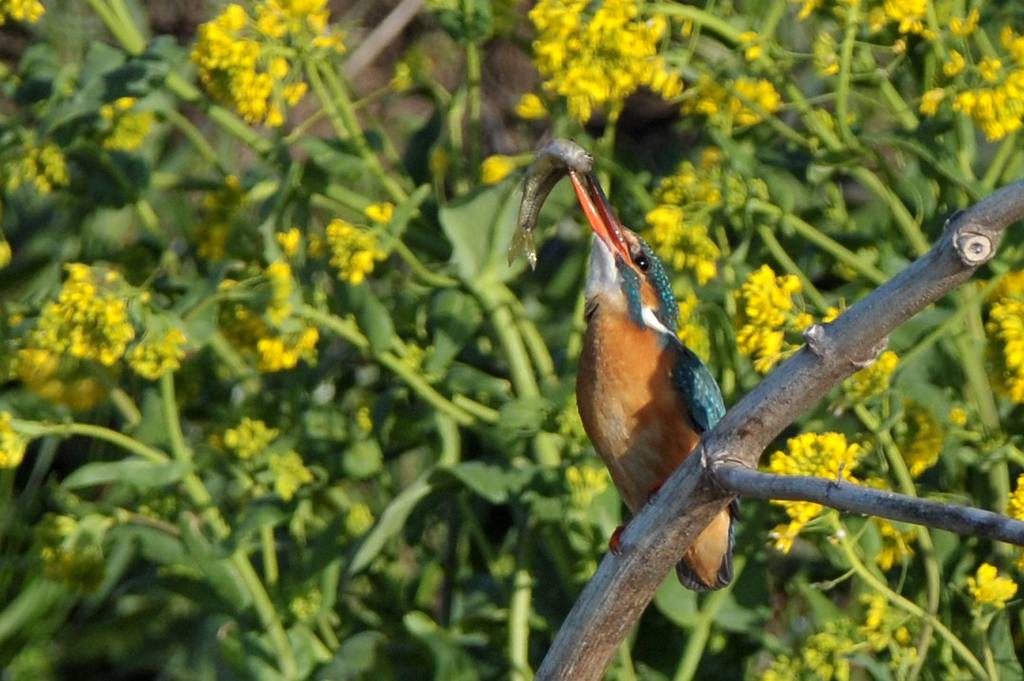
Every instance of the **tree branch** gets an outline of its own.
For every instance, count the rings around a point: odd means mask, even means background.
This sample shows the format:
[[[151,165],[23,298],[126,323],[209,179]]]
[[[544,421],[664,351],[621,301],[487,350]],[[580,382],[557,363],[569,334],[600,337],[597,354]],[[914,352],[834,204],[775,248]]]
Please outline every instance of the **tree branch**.
[[[762,452],[779,433],[823,398],[839,382],[878,355],[893,329],[967,280],[975,270],[994,255],[1006,227],[1024,218],[1024,181],[999,190],[949,220],[938,242],[931,250],[829,324],[813,326],[806,334],[808,343],[735,405],[705,438],[701,457],[691,456],[672,475],[653,500],[630,522],[620,539],[620,555],[607,554],[567,618],[537,673],[538,680],[596,681],[601,678],[616,649],[650,601],[661,582],[693,540],[735,495],[717,485],[710,470],[732,465],[754,469]]]
[[[714,469],[714,475],[719,484],[727,490],[747,497],[764,499],[809,501],[844,511],[858,513],[922,525],[963,535],[980,536],[989,539],[1024,546],[1024,523],[990,511],[908,496],[888,491],[865,487],[844,481],[806,476],[787,476],[765,473],[734,465],[720,465]]]

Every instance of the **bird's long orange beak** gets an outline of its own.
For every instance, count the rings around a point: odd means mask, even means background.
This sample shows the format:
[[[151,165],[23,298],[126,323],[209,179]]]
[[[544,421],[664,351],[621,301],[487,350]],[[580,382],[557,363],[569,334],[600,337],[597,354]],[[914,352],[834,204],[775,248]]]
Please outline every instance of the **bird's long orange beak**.
[[[621,225],[612,212],[602,188],[592,174],[581,175],[574,170],[570,170],[569,175],[575,192],[582,209],[588,220],[596,236],[601,239],[611,252],[620,254],[627,263],[630,259],[629,251],[621,235]]]

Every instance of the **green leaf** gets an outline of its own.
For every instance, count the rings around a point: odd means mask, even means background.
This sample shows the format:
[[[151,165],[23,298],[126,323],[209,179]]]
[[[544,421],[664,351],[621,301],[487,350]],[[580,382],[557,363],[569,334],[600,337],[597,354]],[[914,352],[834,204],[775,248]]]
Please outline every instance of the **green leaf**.
[[[512,494],[519,493],[533,474],[533,470],[507,469],[499,466],[478,461],[462,462],[438,472],[453,476],[471,490],[493,504],[501,504],[506,502]]]
[[[543,430],[544,425],[554,409],[552,402],[542,397],[531,397],[527,398],[518,398],[505,403],[501,408],[498,426],[499,434],[504,438],[510,441],[525,439]]]
[[[363,675],[370,674],[376,667],[379,656],[386,651],[387,638],[379,632],[373,631],[363,631],[347,639],[341,644],[332,661],[322,668],[316,676],[317,681],[352,681],[369,677]]]
[[[342,463],[343,469],[347,475],[356,480],[368,479],[376,475],[382,470],[383,456],[379,443],[372,439],[368,439],[355,442],[344,452]]]
[[[467,282],[494,276],[500,281],[508,280],[516,271],[507,264],[507,250],[516,226],[516,218],[520,194],[515,183],[507,182],[482,189],[442,208],[438,213],[441,225],[453,247],[452,260],[460,277]]]
[[[688,628],[694,625],[699,613],[697,603],[697,594],[691,590],[682,588],[673,572],[665,579],[655,595],[654,602],[658,610],[673,623],[682,628]]]
[[[354,180],[360,177],[364,170],[363,162],[357,154],[351,153],[340,141],[330,141],[312,136],[304,136],[298,140],[298,146],[308,153],[312,162],[330,177]]]
[[[88,463],[77,469],[63,481],[62,486],[67,489],[74,489],[111,483],[123,483],[139,489],[145,489],[169,485],[181,479],[185,469],[177,462],[158,463],[133,459],[122,461]]]
[[[439,626],[427,615],[421,612],[416,611],[405,614],[403,622],[409,632],[429,649],[435,661],[434,678],[449,681],[471,681],[479,678],[475,670],[477,666],[463,649],[464,644],[453,635]]]
[[[198,518],[191,514],[184,514],[179,524],[182,539],[192,563],[204,576],[209,585],[225,603],[229,604],[238,611],[243,610],[251,603],[251,597],[241,578],[228,558],[216,554],[215,549],[199,531]]]
[[[367,567],[380,552],[387,541],[401,531],[406,521],[418,503],[435,489],[435,484],[430,478],[430,474],[424,474],[395,497],[380,516],[375,524],[362,541],[352,558],[346,571],[350,576],[358,573]]]
[[[391,349],[396,334],[389,310],[373,292],[369,286],[345,286],[343,293],[344,300],[343,304],[349,309],[354,311],[358,325],[365,333],[370,343],[371,350],[375,353],[383,352]]]
[[[112,527],[109,533],[112,538],[126,538],[130,540],[143,557],[147,560],[160,565],[169,565],[182,564],[188,562],[188,556],[182,541],[166,531],[142,525],[131,524]]]

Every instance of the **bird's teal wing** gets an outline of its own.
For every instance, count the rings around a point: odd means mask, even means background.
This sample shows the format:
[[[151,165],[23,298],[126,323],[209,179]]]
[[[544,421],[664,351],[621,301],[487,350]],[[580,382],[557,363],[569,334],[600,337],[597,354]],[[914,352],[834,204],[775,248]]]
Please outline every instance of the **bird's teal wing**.
[[[712,429],[725,413],[725,405],[718,385],[708,369],[696,354],[676,338],[672,338],[669,343],[676,355],[672,378],[675,389],[681,392],[689,406],[690,416],[698,431],[702,434]]]

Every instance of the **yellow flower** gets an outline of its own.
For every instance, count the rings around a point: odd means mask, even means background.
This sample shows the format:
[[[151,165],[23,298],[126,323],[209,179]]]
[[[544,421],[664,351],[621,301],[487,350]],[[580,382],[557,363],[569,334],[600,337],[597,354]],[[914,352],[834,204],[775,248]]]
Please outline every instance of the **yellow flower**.
[[[27,447],[28,441],[11,426],[12,415],[4,410],[0,414],[0,469],[7,469],[16,468],[22,461]]]
[[[790,681],[796,679],[814,679],[818,681],[849,681],[851,672],[850,656],[856,649],[856,641],[851,637],[853,625],[849,620],[842,619],[828,621],[820,631],[810,636],[800,645],[798,656],[792,657],[784,655],[777,656],[761,677],[761,681]]]
[[[606,468],[585,465],[581,466],[569,466],[566,470],[565,477],[570,493],[571,502],[574,508],[581,510],[585,510],[589,508],[594,498],[607,488],[610,478]]]
[[[999,390],[1008,396],[1013,402],[1020,403],[1024,402],[1024,272],[1014,272],[1007,275],[989,298],[988,320],[985,329],[991,338],[988,353],[995,375],[994,382]]]
[[[359,408],[356,413],[356,423],[359,429],[364,433],[370,433],[373,429],[374,425],[369,406],[364,405]]]
[[[1001,60],[994,58],[986,58],[981,60],[978,66],[979,72],[984,80],[988,82],[994,82],[998,80],[1003,64]]]
[[[793,296],[801,291],[802,286],[799,279],[792,275],[776,276],[774,271],[768,265],[764,265],[752,272],[734,295],[737,301],[738,313],[735,323],[737,330],[737,343],[740,353],[754,358],[754,369],[761,373],[766,373],[780,361],[796,350],[798,346],[785,340],[785,330],[797,328],[796,322],[801,315],[796,311],[796,303]]]
[[[39,145],[27,139],[17,153],[16,159],[7,170],[7,190],[12,193],[23,184],[31,183],[39,194],[47,194],[56,187],[66,186],[69,182],[69,176],[65,159],[59,147],[51,143]]]
[[[362,230],[337,217],[328,224],[326,231],[327,242],[331,253],[330,264],[337,269],[339,279],[355,285],[361,284],[369,274],[373,272],[376,261],[381,261],[387,256],[379,247],[377,238],[373,233]]]
[[[165,372],[177,370],[180,366],[180,360],[185,357],[184,347],[186,340],[184,333],[177,329],[171,329],[159,339],[149,339],[136,345],[127,355],[127,360],[131,368],[138,374],[151,380],[159,379]]]
[[[8,241],[2,237],[0,237],[0,269],[6,268],[10,263],[12,259],[12,250]]]
[[[677,335],[683,343],[705,361],[709,361],[711,352],[710,341],[707,329],[699,323],[697,312],[699,300],[694,290],[687,290],[678,300],[679,315],[677,323]]]
[[[525,120],[538,120],[546,118],[548,114],[546,107],[540,97],[533,93],[527,93],[522,95],[515,108],[515,112],[518,117]]]
[[[243,460],[248,460],[267,449],[281,432],[277,429],[269,428],[265,422],[244,417],[236,427],[228,429],[224,432],[222,439],[225,446],[233,451],[237,457]]]
[[[48,514],[36,525],[35,534],[40,546],[40,554],[43,560],[43,574],[47,577],[64,583],[71,588],[84,593],[92,592],[101,582],[105,573],[105,564],[103,556],[102,546],[97,540],[96,528],[85,529],[74,517],[63,515]]]
[[[956,406],[951,408],[948,415],[948,419],[952,425],[962,428],[966,426],[968,421],[968,414],[964,408]]]
[[[121,97],[112,103],[101,106],[100,114],[110,125],[103,143],[104,147],[111,150],[118,150],[131,151],[139,148],[148,134],[154,120],[154,115],[151,111],[130,112],[136,101],[134,97]]]
[[[668,28],[668,21],[662,14],[655,14],[645,19],[640,14],[640,3],[635,0],[605,0],[598,6],[584,0],[541,0],[529,11],[529,18],[537,30],[537,38],[533,44],[536,67],[544,79],[544,90],[566,97],[570,114],[576,121],[587,122],[596,107],[605,107],[614,119],[627,96],[642,86],[665,98],[677,97],[683,90],[682,80],[657,54],[659,43]]]
[[[275,234],[275,238],[286,257],[294,257],[298,252],[301,244],[302,238],[301,232],[296,226],[284,232],[279,232]]]
[[[781,96],[769,80],[743,77],[729,83],[724,87],[716,80],[708,76],[700,76],[694,88],[695,96],[685,102],[683,106],[684,113],[691,113],[704,115],[718,124],[749,126],[755,125],[764,120],[764,115],[776,113],[781,107]]]
[[[256,348],[259,357],[258,368],[265,372],[274,372],[293,369],[301,359],[311,364],[316,360],[315,346],[319,339],[319,333],[315,327],[305,327],[300,333],[283,336],[269,336],[258,340]]]
[[[904,402],[905,412],[905,421],[904,430],[897,439],[900,449],[913,477],[917,477],[936,463],[941,452],[945,434],[941,425],[931,411],[911,400]]]
[[[409,63],[401,61],[396,64],[395,69],[389,84],[392,89],[400,93],[410,90],[414,84],[412,69]]]
[[[24,21],[30,23],[35,23],[45,12],[44,5],[38,0],[0,0],[0,27],[9,19],[16,21]]]
[[[971,117],[989,141],[998,141],[1020,129],[1024,118],[1024,37],[1017,33],[1009,26],[1005,26],[1000,35],[1002,45],[1008,52],[1011,63],[1005,66],[1003,60],[993,57],[984,58],[979,64],[978,71],[985,85],[960,91],[953,100],[952,110]]]
[[[803,475],[855,482],[853,473],[863,453],[861,446],[856,443],[848,443],[844,434],[829,432],[825,433],[805,433],[787,441],[787,452],[777,451],[770,456],[767,471],[779,475]],[[789,553],[795,539],[804,526],[818,515],[822,507],[816,503],[797,501],[772,501],[771,503],[783,506],[789,518],[789,523],[776,526],[772,532],[775,548],[784,553]]]
[[[364,209],[364,214],[372,221],[379,224],[386,224],[390,222],[394,213],[394,206],[391,202],[372,203]]]
[[[282,260],[278,260],[267,266],[265,273],[271,287],[271,298],[267,306],[266,313],[273,324],[279,325],[290,316],[293,308],[291,301],[294,291],[294,283],[292,277],[290,264]]]
[[[648,234],[652,245],[671,267],[679,271],[688,269],[692,271],[699,284],[705,284],[717,275],[717,261],[721,254],[718,246],[710,236],[707,224],[689,221],[685,210],[679,206],[661,204],[647,214],[645,219],[650,227]]]
[[[1017,585],[1011,578],[999,576],[997,568],[991,564],[983,563],[976,572],[975,576],[966,578],[968,589],[975,601],[976,605],[991,605],[998,609],[1003,609],[1009,599],[1013,598],[1017,591]]]
[[[344,523],[346,534],[350,537],[359,537],[369,530],[373,525],[374,521],[374,517],[372,512],[368,506],[362,503],[356,503],[351,506],[346,513]]]
[[[847,398],[852,403],[861,402],[885,392],[889,387],[892,376],[899,362],[898,354],[891,351],[885,351],[871,365],[857,372],[843,382],[843,388]]]
[[[927,116],[933,116],[937,113],[939,105],[944,99],[946,94],[945,90],[941,88],[933,88],[924,93],[919,108],[920,112]]]
[[[964,70],[966,62],[962,54],[956,50],[951,50],[950,53],[949,60],[943,64],[943,73],[948,77],[952,78],[959,74]]]
[[[493,155],[484,159],[481,168],[481,176],[482,180],[485,184],[492,185],[496,184],[502,180],[518,167],[518,164],[513,157],[501,155]]]
[[[980,14],[978,9],[974,7],[965,18],[957,17],[952,18],[950,24],[950,30],[953,35],[964,38],[969,36],[975,32],[979,24]]]
[[[927,14],[928,0],[884,0],[881,10],[886,23],[893,22],[898,23],[898,29],[900,33],[911,33],[921,35],[929,39],[933,34],[925,27],[924,20]]]
[[[838,73],[840,69],[839,60],[839,52],[834,38],[832,34],[826,31],[821,31],[815,38],[813,45],[814,62],[819,74],[825,77],[831,76]]]
[[[314,477],[312,473],[304,464],[299,454],[293,450],[281,454],[271,455],[269,467],[274,479],[274,490],[284,501],[290,501],[301,487],[313,481]]]
[[[751,62],[755,61],[763,54],[764,48],[760,37],[756,31],[747,31],[742,33],[738,36],[740,44],[744,47],[744,55],[746,60]]]

